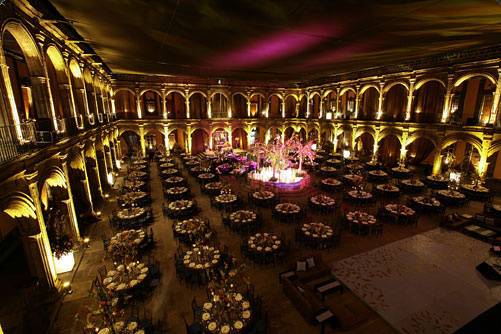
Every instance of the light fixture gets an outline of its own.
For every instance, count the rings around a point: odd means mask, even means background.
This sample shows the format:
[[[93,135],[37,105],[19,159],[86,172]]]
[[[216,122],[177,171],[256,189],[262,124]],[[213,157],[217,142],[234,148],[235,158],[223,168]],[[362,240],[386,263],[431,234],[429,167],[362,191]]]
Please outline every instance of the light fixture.
[[[343,158],[346,159],[350,158],[350,151],[348,149],[344,149],[343,152]]]
[[[110,173],[112,172],[108,173],[107,178],[107,182],[108,180],[109,185],[113,185],[114,181],[114,177],[112,173]]]

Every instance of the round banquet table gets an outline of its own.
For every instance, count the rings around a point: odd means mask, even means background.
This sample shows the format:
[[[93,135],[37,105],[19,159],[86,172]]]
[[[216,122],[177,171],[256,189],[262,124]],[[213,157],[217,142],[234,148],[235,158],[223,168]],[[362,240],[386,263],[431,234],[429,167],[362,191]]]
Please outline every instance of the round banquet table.
[[[145,205],[148,199],[147,193],[142,191],[131,191],[133,192],[128,192],[122,195],[118,196],[117,200],[118,204],[122,207],[126,207],[134,205]]]
[[[146,185],[147,184],[143,181],[135,179],[128,179],[124,181],[123,186],[126,189],[133,191],[143,191]]]
[[[356,204],[367,204],[372,202],[373,200],[373,195],[369,192],[361,190],[352,190],[347,192],[348,197],[346,198],[348,199],[352,202]]]
[[[351,185],[359,183],[363,181],[363,177],[361,175],[353,174],[345,174],[342,179],[345,184]]]
[[[310,161],[307,161],[303,163],[303,165],[304,169],[309,170],[315,170],[318,166],[319,165],[318,163],[313,161],[314,162]]]
[[[334,243],[334,229],[330,226],[323,223],[317,222],[307,223],[303,224],[298,231],[302,242],[307,246],[312,248],[319,249],[325,249],[331,247]]]
[[[222,182],[218,181],[213,181],[215,182],[210,182],[205,184],[202,189],[208,194],[211,195],[215,195],[220,193],[222,188],[224,186]]]
[[[351,172],[352,173],[356,172],[360,172],[360,171],[364,170],[364,165],[360,163],[352,163],[345,165],[345,170],[347,170]]]
[[[255,230],[258,226],[258,217],[255,211],[248,210],[239,210],[231,213],[228,217],[228,222],[231,229],[235,231],[242,232],[247,232]]]
[[[335,167],[331,166],[321,166],[320,168],[320,172],[325,176],[332,176],[336,174],[338,170]]]
[[[414,219],[412,219],[416,217],[416,211],[411,208],[402,204],[392,203],[390,204],[385,205],[385,209],[389,215],[393,216],[396,220],[396,222],[405,224],[408,223],[415,223],[418,221]]]
[[[434,189],[446,189],[448,186],[449,179],[441,175],[435,176],[431,175],[426,177],[426,181],[429,187],[433,188]]]
[[[344,158],[345,161],[349,163],[359,162],[357,161],[361,160],[357,157],[353,156],[353,157]]]
[[[442,206],[440,201],[433,197],[421,196],[416,196],[412,198],[412,203],[415,208],[420,211],[425,212],[431,212],[429,211],[435,212],[442,211]]]
[[[180,199],[182,200],[177,200],[172,202],[167,205],[167,213],[170,217],[175,218],[184,218],[193,215],[196,208],[196,206],[192,200]]]
[[[238,200],[239,200],[238,196],[234,194],[221,194],[214,197],[213,200],[214,205],[219,208],[224,209],[231,207],[233,207],[238,204]]]
[[[168,178],[174,176],[179,175],[179,170],[175,168],[170,168],[162,170],[161,174],[163,179]]]
[[[163,157],[159,159],[159,163],[161,164],[166,163],[172,163],[174,161],[172,157],[168,156],[163,156]]]
[[[380,169],[382,168],[382,164],[380,162],[374,161],[370,161],[365,163],[367,170],[373,170]]]
[[[249,301],[245,300],[240,293],[230,292],[226,292],[222,295],[217,294],[213,295],[212,300],[203,304],[202,318],[202,322],[204,329],[204,333],[235,334],[245,333],[251,321],[252,312],[251,310]]]
[[[376,193],[382,197],[389,198],[393,198],[398,197],[400,193],[400,189],[398,187],[391,184],[379,184],[374,188],[376,189]]]
[[[203,184],[217,180],[216,179],[216,175],[212,173],[202,173],[198,175],[198,180]]]
[[[314,162],[321,163],[325,160],[325,156],[318,154],[316,154],[314,158]]]
[[[168,188],[173,187],[181,186],[185,184],[185,180],[183,177],[179,176],[173,176],[163,180],[164,185]]]
[[[126,257],[131,257],[127,260],[133,261],[135,257],[140,246],[144,243],[146,239],[146,235],[145,231],[141,230],[130,229],[120,232],[116,234],[109,240],[107,250],[114,260],[117,261]]]
[[[198,164],[189,169],[190,174],[197,176],[203,173],[207,173],[211,171],[207,168],[198,165]]]
[[[204,239],[205,235],[208,231],[210,227],[207,221],[197,217],[187,219],[178,221],[173,224],[173,228],[174,234],[179,240],[187,244],[193,244]]]
[[[425,186],[425,185],[422,181],[415,179],[405,179],[400,181],[400,188],[406,192],[411,193],[418,193],[424,190]]]
[[[293,223],[302,216],[302,211],[300,206],[296,204],[292,203],[280,203],[276,205],[275,206],[273,212],[274,216],[276,216],[280,221],[287,222],[291,222]]]
[[[126,265],[121,264],[112,270],[109,270],[102,282],[108,292],[117,297],[129,293],[130,290],[140,286],[148,276],[149,272],[149,268],[143,263],[132,262]]]
[[[175,169],[176,168],[176,164],[172,162],[167,162],[160,164],[160,166],[159,166],[161,170],[171,169]]]
[[[176,187],[172,187],[165,189],[164,190],[164,194],[167,199],[172,201],[189,197],[190,193],[188,188],[184,186],[174,186]]]
[[[464,203],[466,199],[466,195],[458,191],[449,189],[442,189],[437,191],[437,196],[441,201],[443,204],[453,206],[458,206],[464,204]]]
[[[376,218],[372,215],[363,211],[357,210],[355,211],[351,211],[346,214],[346,221],[348,222],[349,228],[352,233],[361,234],[368,234],[372,233],[381,234],[382,232],[382,225],[377,222]]]
[[[259,263],[268,263],[273,262],[280,252],[282,246],[282,241],[279,237],[274,234],[270,233],[257,233],[254,235],[250,236],[246,242],[244,242],[245,250],[246,255],[252,260]]]
[[[321,180],[321,188],[324,190],[331,191],[335,191],[339,190],[342,185],[342,182],[334,178],[326,178]]]
[[[145,172],[147,169],[147,164],[145,163],[143,164],[134,164],[129,167],[129,171],[141,171]]]
[[[388,173],[385,172],[381,170],[372,170],[368,172],[368,178],[371,182],[376,183],[383,183],[387,182],[389,177]]]
[[[113,331],[111,327],[103,327],[97,324],[93,324],[88,321],[87,326],[84,330],[85,334],[90,333],[95,334],[106,334],[119,333],[142,334],[146,334],[145,330],[140,328],[139,324],[135,321],[128,321],[130,322],[122,321],[116,321],[113,325]],[[96,333],[96,328],[100,328],[98,332]]]
[[[329,158],[331,159],[326,160],[326,164],[333,167],[340,167],[342,165],[342,161],[338,159],[334,158]]]
[[[116,212],[116,218],[121,224],[125,226],[128,225],[134,226],[135,225],[146,215],[146,211],[144,207],[130,207],[132,208],[128,208],[122,209]]]
[[[399,167],[394,167],[391,169],[392,173],[392,176],[396,178],[405,179],[409,177],[411,173],[410,169],[407,168],[402,166],[397,166]]]
[[[194,167],[199,165],[201,163],[196,159],[192,159],[194,160],[189,160],[185,161],[185,165],[190,169]]]
[[[202,245],[196,245],[192,249],[185,252],[182,256],[183,265],[186,270],[199,277],[199,281],[208,278],[212,277],[214,274],[214,270],[221,265],[221,257],[220,250],[212,246]]]
[[[470,198],[476,200],[483,200],[488,198],[491,194],[489,189],[481,185],[469,184],[462,184],[461,187],[461,192],[462,192]]]
[[[274,202],[275,198],[275,194],[273,192],[265,190],[260,190],[262,191],[256,191],[252,193],[252,198],[253,202],[260,206],[261,206],[265,207],[270,205]]]
[[[331,212],[335,210],[336,208],[336,201],[332,198],[326,195],[320,194],[310,197],[310,201],[309,201],[311,206],[316,209],[323,212]]]
[[[148,176],[146,172],[138,170],[134,170],[129,172],[128,177],[132,179],[144,180],[147,179],[147,175]]]

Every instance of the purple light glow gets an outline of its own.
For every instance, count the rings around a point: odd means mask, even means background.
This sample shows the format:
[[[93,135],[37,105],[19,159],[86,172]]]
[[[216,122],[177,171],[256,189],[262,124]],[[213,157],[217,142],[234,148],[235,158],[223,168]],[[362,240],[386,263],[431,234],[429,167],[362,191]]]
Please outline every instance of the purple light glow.
[[[258,40],[234,50],[212,58],[208,60],[209,65],[213,66],[217,69],[222,69],[230,67],[251,67],[275,60],[287,56],[301,52],[310,47],[317,45],[330,38],[341,36],[341,27],[330,23],[317,23],[286,31],[276,33],[263,39]]]

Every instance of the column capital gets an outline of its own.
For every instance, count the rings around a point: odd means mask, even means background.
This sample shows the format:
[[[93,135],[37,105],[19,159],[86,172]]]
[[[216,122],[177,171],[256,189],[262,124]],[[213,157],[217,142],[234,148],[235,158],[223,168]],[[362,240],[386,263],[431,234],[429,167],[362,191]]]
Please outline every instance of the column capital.
[[[24,172],[24,176],[26,180],[30,184],[35,183],[37,182],[37,178],[39,174],[37,170],[27,170]]]

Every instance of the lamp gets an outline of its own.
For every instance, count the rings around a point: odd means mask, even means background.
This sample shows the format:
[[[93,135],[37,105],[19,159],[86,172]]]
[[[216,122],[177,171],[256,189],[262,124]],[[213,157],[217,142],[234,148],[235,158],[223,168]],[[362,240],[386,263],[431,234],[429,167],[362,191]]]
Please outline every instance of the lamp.
[[[346,159],[350,158],[350,151],[348,149],[344,149],[343,152],[343,158]]]

